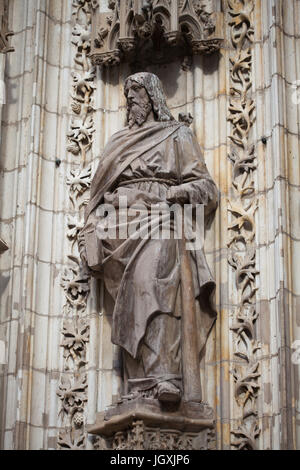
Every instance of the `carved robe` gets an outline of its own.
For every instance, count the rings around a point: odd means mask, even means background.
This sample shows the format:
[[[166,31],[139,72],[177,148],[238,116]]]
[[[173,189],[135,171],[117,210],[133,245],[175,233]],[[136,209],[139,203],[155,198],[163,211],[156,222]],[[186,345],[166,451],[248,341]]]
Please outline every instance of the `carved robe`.
[[[101,204],[110,203],[120,212],[118,204],[119,196],[126,196],[129,204],[140,202],[145,206],[166,201],[167,192],[171,185],[176,185],[178,181],[178,169],[174,152],[178,152],[181,164],[182,182],[181,186],[187,197],[187,203],[206,205],[205,215],[214,210],[217,203],[217,189],[207,170],[197,140],[189,128],[175,121],[165,122],[150,122],[137,129],[126,128],[112,136],[105,149],[91,186],[91,199],[86,210],[86,223],[81,235],[81,245],[85,247],[87,260],[97,276],[103,279],[106,290],[113,299],[112,342],[122,347],[124,352],[125,370],[130,388],[150,389],[162,380],[170,380],[181,386],[180,320],[181,314],[180,267],[177,250],[177,239],[111,239],[101,240],[97,234],[97,224],[104,224],[108,221],[97,216],[97,209]],[[199,354],[203,348],[216,316],[212,300],[215,284],[205,258],[203,251],[190,251],[197,313]]]

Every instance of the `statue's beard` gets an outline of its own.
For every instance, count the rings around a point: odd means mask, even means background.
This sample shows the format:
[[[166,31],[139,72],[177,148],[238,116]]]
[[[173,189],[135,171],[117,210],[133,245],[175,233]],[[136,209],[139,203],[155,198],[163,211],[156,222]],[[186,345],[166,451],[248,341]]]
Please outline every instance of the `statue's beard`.
[[[146,121],[152,109],[152,104],[149,102],[138,104],[134,102],[134,103],[128,105],[128,123],[130,128],[132,128],[135,123],[139,126],[141,126]]]

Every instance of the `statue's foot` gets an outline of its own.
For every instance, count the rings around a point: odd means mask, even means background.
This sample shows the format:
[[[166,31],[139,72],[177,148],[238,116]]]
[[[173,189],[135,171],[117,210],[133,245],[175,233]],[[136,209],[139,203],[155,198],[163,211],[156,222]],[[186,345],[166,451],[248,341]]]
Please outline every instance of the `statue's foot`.
[[[167,382],[162,382],[158,384],[157,389],[157,397],[160,402],[169,403],[176,403],[180,401],[181,397],[181,392],[176,386],[171,383],[166,381]]]

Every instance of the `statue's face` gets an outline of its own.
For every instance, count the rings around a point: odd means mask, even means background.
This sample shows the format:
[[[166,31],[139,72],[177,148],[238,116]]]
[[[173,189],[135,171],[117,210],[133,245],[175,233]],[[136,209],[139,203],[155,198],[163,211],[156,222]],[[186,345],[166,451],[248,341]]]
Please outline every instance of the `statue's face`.
[[[150,101],[150,100],[147,93],[145,88],[137,82],[131,81],[128,86],[126,91],[127,93],[127,101],[128,105],[146,103]]]
[[[152,110],[152,103],[145,88],[140,84],[132,80],[129,80],[126,85],[125,94],[126,94],[127,102],[128,118],[129,128],[136,124],[140,126],[146,121]]]

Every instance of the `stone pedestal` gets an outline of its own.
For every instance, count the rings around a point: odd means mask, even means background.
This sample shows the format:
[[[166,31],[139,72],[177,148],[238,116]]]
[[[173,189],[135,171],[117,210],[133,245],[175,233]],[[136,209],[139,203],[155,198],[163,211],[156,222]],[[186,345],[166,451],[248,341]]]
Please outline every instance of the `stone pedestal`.
[[[145,398],[136,398],[111,407],[107,410],[97,414],[96,423],[88,427],[88,432],[96,436],[94,447],[98,449],[133,450],[205,450],[214,448],[214,414],[212,408],[203,403],[182,403],[176,406],[162,406],[158,400]]]

